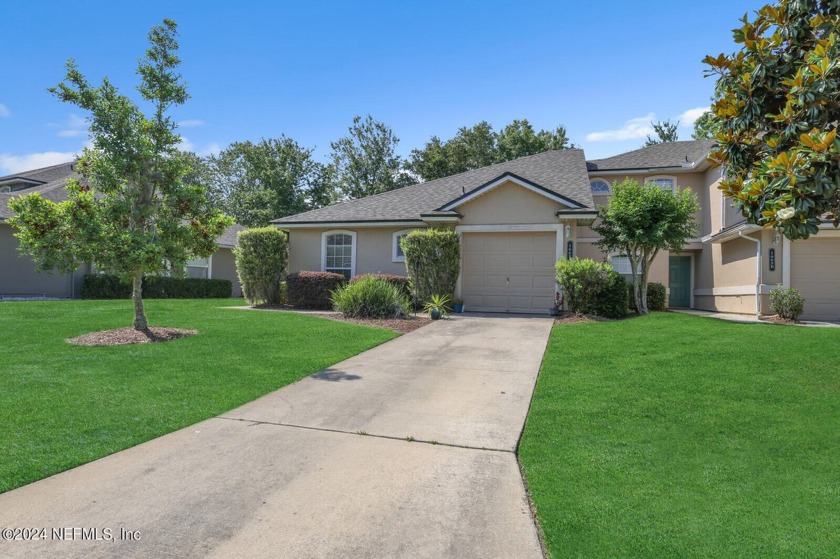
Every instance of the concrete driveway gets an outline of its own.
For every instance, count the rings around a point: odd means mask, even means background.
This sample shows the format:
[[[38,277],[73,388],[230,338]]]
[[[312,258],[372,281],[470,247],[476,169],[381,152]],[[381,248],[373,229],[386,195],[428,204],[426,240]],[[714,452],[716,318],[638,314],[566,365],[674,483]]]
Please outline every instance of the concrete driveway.
[[[543,557],[514,454],[552,324],[549,318],[490,316],[455,316],[398,338],[223,415],[0,496],[0,528],[27,528],[29,541],[0,541],[1,557],[293,557],[368,558],[381,557],[522,558]],[[46,529],[32,537],[31,528]]]

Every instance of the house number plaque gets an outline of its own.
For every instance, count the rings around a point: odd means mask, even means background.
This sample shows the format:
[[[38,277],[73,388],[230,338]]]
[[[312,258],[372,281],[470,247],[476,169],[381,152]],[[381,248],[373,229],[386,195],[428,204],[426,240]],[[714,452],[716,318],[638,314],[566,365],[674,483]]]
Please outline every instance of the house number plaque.
[[[567,251],[566,255],[568,259],[573,257],[573,241],[567,241]]]
[[[776,253],[775,249],[771,248],[770,250],[769,248],[769,270],[771,271],[775,271],[776,267]]]

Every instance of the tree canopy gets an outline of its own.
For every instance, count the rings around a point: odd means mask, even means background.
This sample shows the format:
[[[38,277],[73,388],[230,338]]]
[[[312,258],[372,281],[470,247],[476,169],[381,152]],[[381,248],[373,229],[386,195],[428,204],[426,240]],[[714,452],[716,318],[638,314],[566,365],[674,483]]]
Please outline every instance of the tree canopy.
[[[718,125],[713,112],[710,110],[705,112],[694,122],[692,138],[696,140],[709,139],[715,139]]]
[[[669,119],[664,121],[650,122],[656,136],[655,138],[649,135],[647,137],[643,147],[647,147],[662,143],[678,141],[678,134],[677,129],[679,125],[679,120],[675,123],[671,123]]]
[[[396,189],[417,182],[403,170],[402,160],[395,151],[399,141],[389,126],[368,115],[365,119],[357,115],[348,130],[349,134],[331,143],[330,179],[336,187],[340,196],[345,199],[355,199]]]
[[[322,206],[331,200],[331,185],[325,183],[326,172],[323,165],[313,159],[311,149],[303,148],[292,139],[281,136],[277,139],[263,139],[256,143],[248,141],[234,143],[217,155],[209,158],[211,194],[224,212],[235,217],[237,223],[250,227],[260,227],[268,225],[271,220]]]
[[[142,303],[141,287],[144,274],[171,273],[182,274],[187,259],[208,256],[216,250],[215,240],[233,221],[210,206],[203,186],[184,180],[190,174],[189,159],[178,152],[181,137],[175,132],[176,124],[167,111],[189,99],[177,69],[179,65],[176,23],[165,19],[162,25],[153,27],[149,34],[150,47],[139,63],[137,73],[142,77],[137,88],[143,100],[151,105],[152,115],[146,116],[130,98],[121,94],[106,77],[99,87],[92,86],[78,69],[73,59],[68,60],[66,78],[50,91],[58,98],[87,111],[92,145],[75,164],[81,178],[69,180],[67,185],[68,201],[56,203],[45,199],[37,193],[12,199],[9,206],[16,214],[10,222],[16,228],[21,250],[33,256],[39,270],[69,272],[85,262],[93,262],[99,268],[132,280],[135,315],[133,323],[136,329],[147,331],[148,325]]]
[[[840,140],[836,137],[840,113],[840,1],[782,0],[757,11],[752,19],[745,15],[732,36],[741,49],[730,55],[707,56],[704,61],[709,67],[707,75],[718,76],[713,106],[718,146],[711,157],[724,166],[725,174],[720,187],[751,223],[775,228],[791,239],[807,238],[816,233],[823,218],[833,220],[835,227],[840,224]]]
[[[563,126],[559,126],[553,131],[542,130],[536,131],[527,119],[513,121],[497,133],[487,121],[480,122],[472,127],[461,127],[454,137],[444,142],[434,135],[423,149],[413,149],[407,167],[414,173],[426,181],[453,175],[492,164],[506,161],[555,149],[564,149],[574,147],[570,142]]]
[[[665,190],[653,183],[642,184],[630,178],[613,185],[613,194],[606,206],[599,207],[599,222],[592,228],[602,238],[595,244],[606,252],[617,252],[629,259],[632,271],[635,307],[640,314],[648,314],[647,296],[648,272],[651,264],[660,251],[681,251],[686,241],[696,233],[698,225],[694,216],[699,209],[698,199],[689,189],[679,190],[675,185],[675,191]]]

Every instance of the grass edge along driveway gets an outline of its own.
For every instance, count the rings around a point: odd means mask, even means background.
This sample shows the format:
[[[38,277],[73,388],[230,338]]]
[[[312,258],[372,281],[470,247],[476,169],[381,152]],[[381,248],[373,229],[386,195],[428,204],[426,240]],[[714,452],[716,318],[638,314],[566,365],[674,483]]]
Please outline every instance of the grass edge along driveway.
[[[554,326],[520,448],[520,458],[550,555],[559,557],[836,557],[840,544],[840,448],[840,329],[738,324],[670,313],[655,313],[649,316],[622,321]]]
[[[65,339],[83,333],[131,325],[131,301],[104,301],[16,302],[0,303],[0,331],[3,337],[0,351],[0,493],[24,485],[215,416],[250,401],[397,336],[390,331],[290,313],[270,312],[243,312],[219,307],[243,304],[234,300],[149,300],[147,310],[151,325],[198,329],[199,335],[168,342],[114,347],[85,347],[66,344]]]

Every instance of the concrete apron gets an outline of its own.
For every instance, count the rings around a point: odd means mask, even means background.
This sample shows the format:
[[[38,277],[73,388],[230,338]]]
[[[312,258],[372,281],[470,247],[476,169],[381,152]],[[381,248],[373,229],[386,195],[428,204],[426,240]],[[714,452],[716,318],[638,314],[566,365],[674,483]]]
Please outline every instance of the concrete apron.
[[[384,557],[521,558],[542,556],[514,452],[522,429],[552,321],[543,318],[457,316],[403,336],[220,416],[0,496],[0,528],[48,528],[47,535],[38,541],[0,541],[1,557],[53,556],[70,557]]]

